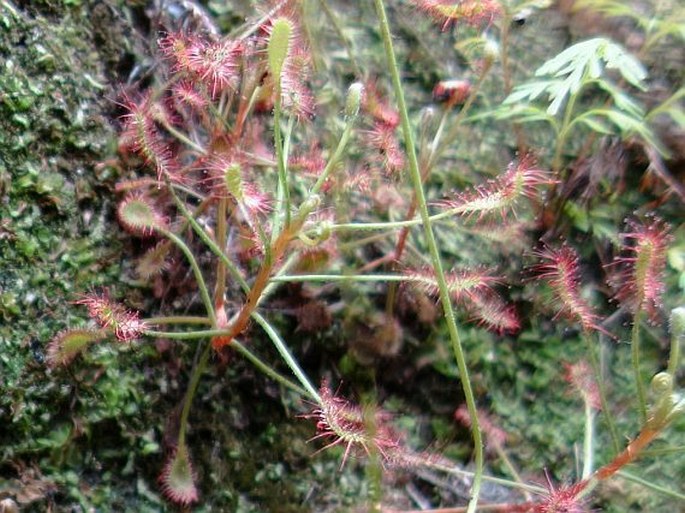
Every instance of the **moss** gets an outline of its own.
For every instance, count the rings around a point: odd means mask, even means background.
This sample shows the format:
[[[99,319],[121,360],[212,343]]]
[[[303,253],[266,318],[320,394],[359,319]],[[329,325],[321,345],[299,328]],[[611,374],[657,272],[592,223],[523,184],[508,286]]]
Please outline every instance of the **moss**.
[[[3,1],[0,7],[0,140],[0,309],[0,373],[2,380],[0,441],[1,450],[0,490],[17,490],[12,478],[27,479],[26,468],[40,469],[41,483],[52,483],[31,497],[23,497],[24,503],[39,501],[43,510],[45,498],[55,493],[54,483],[70,483],[65,468],[82,469],[92,465],[93,456],[86,451],[88,435],[107,419],[134,418],[143,400],[135,395],[141,377],[124,375],[116,363],[102,375],[47,373],[44,350],[47,341],[68,323],[78,323],[83,314],[68,302],[78,293],[96,286],[110,286],[119,276],[120,257],[116,231],[103,228],[112,215],[108,197],[116,173],[99,164],[114,155],[115,135],[108,121],[111,105],[105,94],[103,61],[94,44],[87,5],[58,4],[48,18],[35,11],[31,14]],[[93,389],[85,393],[80,387],[80,379],[93,382]],[[116,446],[134,448],[135,439],[121,443],[121,428]],[[122,395],[116,400],[107,394],[116,389]],[[65,492],[71,496],[78,488],[75,484]]]

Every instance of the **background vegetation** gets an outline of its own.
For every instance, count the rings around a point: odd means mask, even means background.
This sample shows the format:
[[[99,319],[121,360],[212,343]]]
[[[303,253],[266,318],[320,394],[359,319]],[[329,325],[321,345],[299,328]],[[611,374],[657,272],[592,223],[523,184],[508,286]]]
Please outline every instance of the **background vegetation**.
[[[430,200],[438,201],[497,176],[514,156],[523,136],[539,155],[540,167],[560,171],[561,183],[550,188],[547,198],[520,213],[526,231],[502,244],[492,240],[497,223],[474,216],[465,230],[438,227],[441,255],[450,266],[496,265],[509,284],[501,288],[520,314],[521,330],[495,334],[463,314],[463,341],[478,404],[506,435],[502,453],[487,453],[487,473],[512,479],[511,466],[530,484],[569,483],[577,479],[585,420],[581,399],[569,393],[560,363],[584,359],[588,347],[575,324],[554,317],[554,294],[533,279],[535,241],[568,241],[582,256],[582,291],[608,321],[602,326],[618,336],[602,342],[612,407],[622,442],[639,431],[630,359],[630,316],[609,301],[614,295],[603,270],[629,216],[654,211],[672,225],[661,314],[642,336],[644,374],[650,376],[667,366],[669,310],[682,304],[685,285],[685,230],[683,226],[683,86],[683,13],[677,2],[635,2],[630,11],[644,13],[638,20],[613,2],[509,2],[505,17],[489,32],[507,49],[508,63],[497,58],[484,78],[479,28],[460,24],[443,30],[405,1],[387,1],[411,116],[422,145],[436,132],[444,105],[432,93],[439,81],[458,77],[480,87],[461,124],[446,127],[446,146],[425,187]],[[103,286],[130,308],[150,313],[184,310],[193,298],[183,288],[184,266],[154,283],[142,283],[135,274],[133,257],[142,253],[141,243],[117,228],[115,185],[141,171],[121,162],[117,152],[121,91],[153,83],[161,60],[156,48],[157,32],[175,22],[180,3],[157,6],[72,0],[17,3],[0,1],[0,380],[0,494],[18,502],[24,511],[175,511],[162,497],[157,483],[172,418],[183,397],[194,356],[193,348],[172,342],[147,340],[127,346],[102,343],[91,348],[66,369],[46,366],[46,346],[54,334],[68,327],[89,325],[86,309],[73,304],[80,294]],[[346,398],[373,395],[406,435],[408,446],[441,454],[468,468],[473,454],[468,428],[453,418],[462,401],[457,372],[434,300],[421,295],[403,297],[391,336],[382,330],[388,288],[385,284],[301,285],[285,285],[264,307],[312,379],[328,377]],[[346,511],[364,507],[371,481],[364,473],[364,458],[352,459],[340,470],[343,448],[320,452],[313,423],[298,417],[312,408],[235,356],[213,359],[198,389],[189,436],[201,499],[192,511]],[[530,82],[541,65],[575,43],[601,35],[616,41],[639,59],[647,72],[642,92],[611,71],[608,76],[628,93],[617,100],[592,84],[578,96],[577,113],[612,107],[631,119],[599,115],[569,132],[562,146],[549,128],[546,95],[530,98],[526,111],[500,106],[509,93]],[[340,112],[350,82],[374,79],[382,96],[393,97],[372,3],[302,1],[315,63],[312,87],[321,112]],[[599,487],[588,506],[608,511],[674,511],[683,505],[685,465],[685,422],[681,416],[629,472],[648,483],[620,476]],[[383,505],[399,510],[462,505],[468,496],[468,481],[410,467],[384,475]],[[211,2],[202,6],[227,33],[258,12],[257,2]],[[401,219],[408,205],[390,179],[384,193],[359,209],[368,219]],[[343,252],[339,271],[358,269],[393,250],[395,239],[386,237]],[[287,373],[258,330],[252,330],[249,345],[261,357]],[[327,150],[339,129],[335,115],[312,120]],[[595,456],[600,465],[612,458],[611,437],[600,421]],[[518,496],[502,486],[487,484],[481,498],[487,502],[511,502]],[[363,154],[362,135],[350,144],[351,159]],[[426,254],[419,235],[409,244]],[[168,283],[181,283],[171,295],[164,295]],[[329,323],[310,325],[317,317],[330,317]],[[352,204],[359,199],[350,194],[339,203]]]

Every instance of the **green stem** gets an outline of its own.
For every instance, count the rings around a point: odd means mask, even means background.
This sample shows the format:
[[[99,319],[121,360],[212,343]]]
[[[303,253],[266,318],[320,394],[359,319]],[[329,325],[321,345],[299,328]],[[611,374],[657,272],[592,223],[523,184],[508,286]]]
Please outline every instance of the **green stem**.
[[[345,127],[337,146],[333,154],[328,161],[324,169],[318,178],[316,182],[310,191],[308,196],[311,196],[318,193],[344,152],[349,141],[356,117],[357,116],[347,116]]]
[[[181,212],[183,216],[190,224],[193,229],[200,238],[207,246],[221,261],[226,267],[236,281],[240,284],[244,291],[249,291],[249,286],[243,277],[241,272],[222,250],[198,223],[195,218],[178,196],[172,186],[168,188],[177,207]]]
[[[160,316],[158,317],[152,317],[144,320],[146,324],[153,325],[180,324],[198,324],[211,325],[211,321],[207,317],[197,316]]]
[[[571,123],[571,119],[575,106],[576,99],[580,95],[577,93],[575,94],[571,94],[567,103],[561,127],[558,133],[552,167],[553,172],[556,173],[560,171],[562,162],[562,152],[565,145],[567,136]]]
[[[414,277],[402,275],[381,274],[365,275],[345,275],[323,274],[304,275],[283,275],[271,278],[271,282],[279,283],[286,282],[336,282],[340,281],[359,282],[404,282],[409,281],[418,282],[422,281],[429,282],[430,280]]]
[[[170,332],[150,330],[145,331],[145,335],[154,338],[163,338],[177,340],[192,340],[202,338],[224,336],[228,335],[230,333],[230,329],[211,329],[207,330],[201,330],[186,332]]]
[[[405,100],[399,71],[392,42],[392,36],[383,0],[373,0],[378,15],[381,34],[400,114],[402,127],[408,158],[410,172],[426,239],[438,285],[445,318],[450,336],[452,348],[458,368],[468,410],[471,420],[471,429],[474,442],[475,460],[475,470],[467,513],[474,513],[477,507],[484,467],[484,451],[474,396],[455,318],[448,287],[445,278],[439,251],[432,228],[418,163],[411,125]]]
[[[267,364],[265,363],[243,345],[235,339],[231,342],[231,347],[235,349],[241,354],[260,371],[268,377],[299,394],[303,396],[307,396],[309,395],[308,391],[294,383],[277,372]]]
[[[502,446],[498,445],[494,445],[494,448],[498,456],[504,464],[507,469],[516,482],[520,484],[524,484],[524,481],[516,469],[508,456]],[[523,488],[522,492],[528,501],[532,500],[532,496],[528,490],[524,489]]]
[[[585,400],[585,422],[583,450],[583,467],[581,476],[583,480],[589,478],[593,470],[593,460],[594,424],[595,412],[592,404],[587,400]]]
[[[281,119],[282,111],[280,87],[277,87],[274,109],[274,142],[279,184],[279,197],[282,201],[281,215],[284,217],[286,230],[290,223],[290,194],[288,182],[285,151],[285,147],[281,130]],[[275,234],[280,233],[280,225],[278,229],[273,230]],[[278,217],[280,213],[276,212],[274,216]]]
[[[590,358],[590,362],[598,389],[602,411],[604,418],[610,433],[615,455],[621,451],[621,444],[613,417],[612,417],[609,403],[607,399],[604,376],[603,375],[601,365],[596,352],[590,333],[586,331],[583,337],[587,346],[587,352]]]
[[[200,378],[205,369],[208,362],[212,347],[210,343],[207,342],[196,364],[193,368],[189,384],[187,388],[180,420],[179,437],[179,445],[185,444],[185,435],[187,426],[187,422],[193,398],[196,392]]]
[[[523,491],[541,495],[547,494],[548,490],[539,486],[516,482],[483,474],[481,477],[483,481],[489,482],[510,488],[514,488]],[[447,465],[431,461],[430,458],[424,462],[423,460],[416,462],[423,466],[443,472],[447,474],[476,479],[473,472],[466,471],[456,466],[447,466]]]
[[[196,151],[200,155],[204,155],[208,152],[205,148],[191,140],[184,134],[176,129],[164,120],[160,120],[164,129],[177,139]]]
[[[685,494],[680,493],[649,482],[637,476],[631,474],[622,470],[617,472],[617,475],[622,478],[639,484],[649,489],[672,498],[678,499],[681,501],[685,501]]]
[[[311,383],[277,332],[265,318],[256,311],[252,313],[252,317],[264,330],[274,344],[281,356],[302,385],[306,390],[309,396],[320,405],[322,402],[320,395]]]
[[[214,311],[213,304],[206,285],[204,278],[195,258],[191,251],[182,239],[181,239],[173,233],[167,230],[161,232],[174,243],[184,254],[188,260],[195,277],[200,293],[200,295],[204,304],[212,326],[216,326],[216,316]]]
[[[215,236],[219,247],[226,247],[227,233],[228,198],[224,197],[219,199],[216,212],[216,232]],[[216,278],[214,296],[214,302],[215,308],[224,308],[225,293],[226,285],[226,275],[227,267],[220,258],[216,263]]]
[[[634,376],[636,384],[638,407],[641,423],[642,426],[646,423],[647,419],[646,392],[642,381],[640,369],[640,325],[642,317],[642,310],[637,310],[633,320],[631,339],[631,357]]]
[[[411,220],[370,223],[349,223],[333,224],[328,227],[333,231],[362,231],[389,230],[424,225],[424,220],[421,218],[409,219]],[[456,207],[428,217],[429,222],[433,222],[442,220],[464,212],[463,207]]]
[[[672,310],[670,321],[671,337],[671,342],[667,372],[675,379],[678,368],[680,364],[680,348],[681,344],[685,339],[685,307],[682,306]]]

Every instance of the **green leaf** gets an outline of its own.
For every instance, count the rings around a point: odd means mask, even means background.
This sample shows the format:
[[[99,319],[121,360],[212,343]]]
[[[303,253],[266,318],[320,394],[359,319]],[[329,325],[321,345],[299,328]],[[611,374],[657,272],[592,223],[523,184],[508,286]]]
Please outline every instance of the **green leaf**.
[[[612,109],[599,109],[595,111],[598,115],[602,115],[608,119],[619,128],[622,135],[626,136],[636,132],[646,143],[655,148],[658,152],[664,156],[668,156],[669,152],[659,140],[643,119],[633,117],[623,112]]]
[[[503,101],[503,105],[508,105],[520,102],[520,101],[525,100],[533,101],[547,90],[549,89],[553,82],[549,80],[542,81],[535,81],[526,83],[515,87],[511,94]]]
[[[643,117],[645,113],[644,109],[634,100],[630,96],[619,89],[611,83],[605,80],[598,80],[596,84],[610,94],[616,106],[620,109],[637,117]]]
[[[550,103],[547,109],[548,114],[557,115],[570,95],[576,95],[591,82],[596,81],[601,85],[605,67],[617,69],[626,81],[643,90],[645,89],[643,82],[647,74],[642,64],[619,45],[605,38],[594,38],[571,46],[543,64],[535,72],[536,77],[551,76],[549,80],[536,80],[515,88],[504,103],[509,104],[524,100],[533,101],[546,91],[549,95]],[[610,93],[621,109],[637,113],[639,109],[637,104],[615,87],[606,84],[605,90]]]
[[[603,47],[603,56],[606,62],[607,68],[617,69],[621,74],[622,77],[634,86],[644,91],[646,88],[642,82],[647,78],[647,73],[640,61],[628,53],[619,45],[609,41],[606,41],[607,44]]]
[[[512,108],[502,108],[498,109],[493,112],[495,118],[500,120],[507,119],[515,119],[518,121],[545,121],[555,125],[556,120],[552,116],[548,115],[545,111],[537,107],[528,105],[522,105]]]
[[[592,130],[598,133],[609,135],[615,134],[615,131],[605,124],[598,119],[593,117],[584,117],[578,120],[587,126]]]

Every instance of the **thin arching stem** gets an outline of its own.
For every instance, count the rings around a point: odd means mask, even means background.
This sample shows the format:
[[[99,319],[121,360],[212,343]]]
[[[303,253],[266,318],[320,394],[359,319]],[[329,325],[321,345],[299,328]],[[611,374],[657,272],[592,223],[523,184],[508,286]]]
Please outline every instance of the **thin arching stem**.
[[[468,506],[467,513],[474,513],[477,507],[484,467],[484,456],[482,436],[480,430],[475,401],[464,354],[447,284],[444,274],[439,250],[432,228],[417,157],[413,134],[392,41],[392,36],[383,0],[373,0],[378,16],[381,35],[383,40],[390,73],[401,119],[401,123],[408,157],[409,169],[426,240],[437,281],[441,301],[453,351],[457,365],[471,422],[471,429],[474,442],[475,462],[475,472],[471,489],[471,499]]]

